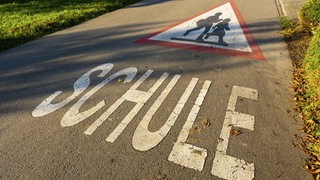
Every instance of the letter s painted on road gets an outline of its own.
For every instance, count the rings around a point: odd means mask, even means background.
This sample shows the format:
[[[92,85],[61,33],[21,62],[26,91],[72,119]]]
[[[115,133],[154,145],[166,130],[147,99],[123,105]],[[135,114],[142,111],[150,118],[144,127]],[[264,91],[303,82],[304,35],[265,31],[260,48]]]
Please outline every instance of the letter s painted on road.
[[[90,84],[90,75],[94,73],[94,72],[101,71],[101,73],[97,75],[99,76],[97,77],[102,77],[106,76],[113,67],[113,64],[109,63],[107,63],[98,66],[92,69],[77,79],[73,86],[74,90],[73,94],[66,99],[58,103],[54,104],[52,102],[57,96],[63,92],[64,91],[57,91],[55,92],[39,104],[32,113],[32,116],[37,117],[41,117],[51,113],[63,107],[69,103],[77,97],[83,92],[85,91]],[[137,71],[137,69],[135,68],[131,68],[132,74],[135,74],[125,80],[124,83],[129,82],[132,80],[135,75]]]

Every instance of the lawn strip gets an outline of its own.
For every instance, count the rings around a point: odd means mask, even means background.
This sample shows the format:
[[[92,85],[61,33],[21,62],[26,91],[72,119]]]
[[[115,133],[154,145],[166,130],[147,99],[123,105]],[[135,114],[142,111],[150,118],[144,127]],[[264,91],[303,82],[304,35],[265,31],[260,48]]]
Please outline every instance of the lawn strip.
[[[54,32],[70,27],[96,17],[103,14],[120,8],[138,1],[139,0],[36,0],[32,1],[24,0],[13,1],[7,0],[9,3],[1,3],[0,6],[0,51],[16,46]]]

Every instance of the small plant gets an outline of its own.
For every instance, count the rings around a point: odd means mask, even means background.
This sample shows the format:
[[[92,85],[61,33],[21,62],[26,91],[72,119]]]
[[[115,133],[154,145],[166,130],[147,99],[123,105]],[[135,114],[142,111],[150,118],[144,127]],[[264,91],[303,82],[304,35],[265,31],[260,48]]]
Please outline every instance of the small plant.
[[[280,19],[279,23],[280,23],[281,28],[285,30],[289,29],[293,29],[295,27],[293,22],[290,20],[289,20],[287,16],[282,16]]]
[[[307,28],[307,29],[311,29],[318,26],[320,23],[320,0],[308,0],[303,6],[299,12],[298,17],[299,15],[299,21],[300,25]]]
[[[297,27],[296,23],[295,23],[287,18],[286,16],[282,16],[279,21],[280,26],[282,29],[281,34],[283,34],[285,38],[292,38],[294,35],[296,31],[296,27]]]

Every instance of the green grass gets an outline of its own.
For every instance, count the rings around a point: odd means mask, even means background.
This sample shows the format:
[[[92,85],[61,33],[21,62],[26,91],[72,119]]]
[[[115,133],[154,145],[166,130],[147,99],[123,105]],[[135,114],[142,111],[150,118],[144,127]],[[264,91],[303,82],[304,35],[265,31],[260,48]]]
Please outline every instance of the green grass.
[[[316,27],[320,22],[320,0],[307,0],[305,4],[304,4],[299,12],[299,20],[301,25],[306,26],[311,26]]]
[[[286,37],[284,38],[289,38],[293,37],[293,33],[297,32],[296,31],[296,23],[292,22],[294,21],[289,20],[287,16],[282,16],[279,21],[280,27],[282,28],[282,32],[281,33]]]
[[[313,33],[313,37],[310,43],[310,45],[306,54],[305,59],[305,66],[307,77],[310,83],[320,88],[320,25]],[[320,89],[315,89],[314,93],[320,97]]]
[[[75,25],[98,16],[102,14],[122,7],[137,1],[139,0],[1,0],[0,5],[0,50],[4,50],[38,38],[50,33]]]
[[[282,16],[280,19],[280,24],[281,28],[285,30],[292,29],[295,27],[293,22],[289,20],[287,16]]]
[[[303,129],[307,134],[307,135],[301,145],[305,152],[309,154],[310,158],[306,165],[306,167],[310,173],[314,175],[315,179],[320,179],[320,0],[308,0],[299,12],[299,23],[292,26],[291,22],[284,18],[280,19],[280,24],[283,29],[282,33],[284,34],[288,43],[288,48],[295,67],[293,82],[293,87],[295,91],[295,95],[294,99],[296,104],[295,108],[300,114],[305,123]]]
[[[305,72],[306,84],[306,92],[305,96],[306,100],[303,107],[302,111],[305,117],[305,121],[308,123],[306,129],[308,133],[312,136],[313,140],[306,143],[306,147],[311,154],[316,157],[316,161],[320,162],[320,26],[313,32],[313,37],[311,41],[303,63],[303,67]],[[320,166],[318,166],[318,174],[320,177]]]

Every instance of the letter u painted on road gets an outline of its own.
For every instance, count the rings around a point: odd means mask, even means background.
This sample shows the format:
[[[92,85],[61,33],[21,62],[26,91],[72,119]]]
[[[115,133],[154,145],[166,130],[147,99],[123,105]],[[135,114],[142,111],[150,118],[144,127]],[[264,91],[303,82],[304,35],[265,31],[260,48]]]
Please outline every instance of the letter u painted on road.
[[[165,123],[158,131],[152,132],[148,131],[148,126],[153,116],[171,91],[180,78],[180,75],[175,75],[173,78],[161,94],[150,108],[143,118],[140,123],[137,127],[132,139],[132,144],[133,146],[136,150],[145,151],[149,150],[157,145],[167,134],[173,125],[175,121],[177,118],[178,114],[174,113],[173,112]],[[180,110],[179,114],[182,111]]]
[[[194,77],[190,82],[188,86],[170,115],[168,119],[162,127],[158,131],[152,132],[148,131],[148,126],[151,119],[155,113],[158,108],[176,83],[180,75],[176,75],[169,84],[146,114],[138,126],[133,136],[132,146],[136,149],[142,151],[146,151],[156,146],[165,137],[172,127],[177,119],[197,83],[198,79]],[[186,143],[187,138],[198,113],[201,105],[211,84],[211,81],[205,81],[202,89],[192,109],[182,130],[179,135],[178,139],[173,148],[168,158],[168,160],[186,167],[202,171],[207,152],[207,150],[202,148],[197,147]],[[195,150],[200,151],[201,155],[199,157],[199,153],[193,153]]]

